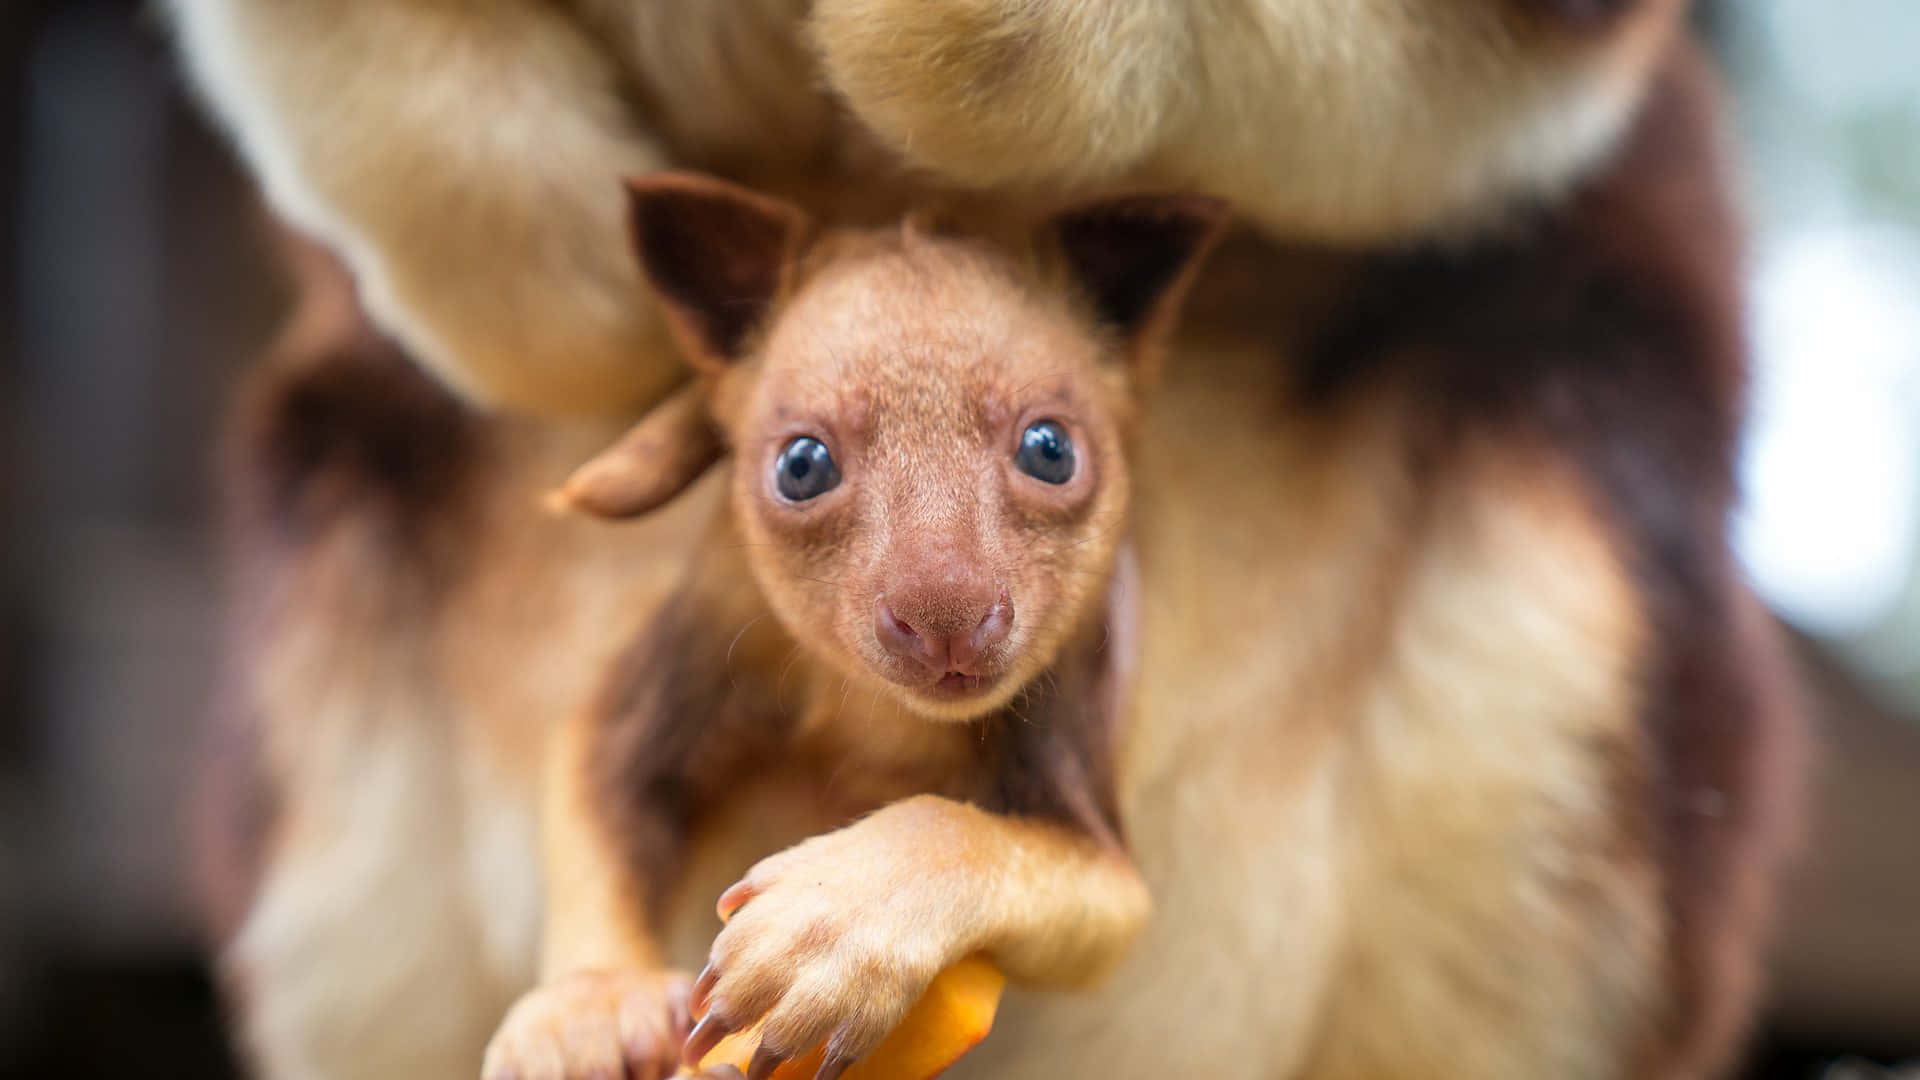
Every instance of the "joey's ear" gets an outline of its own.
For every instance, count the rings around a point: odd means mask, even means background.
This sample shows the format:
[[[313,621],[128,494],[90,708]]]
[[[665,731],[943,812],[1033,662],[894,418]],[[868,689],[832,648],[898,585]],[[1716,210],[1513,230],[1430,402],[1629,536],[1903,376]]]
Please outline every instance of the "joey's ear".
[[[1217,240],[1227,220],[1227,204],[1211,198],[1183,195],[1129,197],[1104,201],[1066,212],[1053,219],[1052,230],[1070,272],[1091,302],[1096,317],[1134,344],[1152,345],[1167,332],[1203,256]]]
[[[619,519],[642,515],[664,505],[688,487],[725,453],[719,434],[708,419],[698,384],[683,387],[642,419],[615,444],[575,470],[562,487],[548,497],[549,506],[557,510],[578,510],[604,518]]]
[[[695,365],[711,373],[739,359],[748,337],[761,325],[785,284],[809,225],[800,209],[717,179],[689,173],[661,172],[628,179],[630,235],[644,272],[664,303],[673,331]]]

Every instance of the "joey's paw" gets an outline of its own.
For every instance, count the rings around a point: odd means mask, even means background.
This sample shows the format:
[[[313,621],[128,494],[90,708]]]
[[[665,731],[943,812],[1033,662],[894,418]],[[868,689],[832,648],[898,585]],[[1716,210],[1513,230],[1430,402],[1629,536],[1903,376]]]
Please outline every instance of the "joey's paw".
[[[483,1080],[664,1080],[678,1069],[679,1050],[690,1027],[688,1004],[690,981],[683,973],[595,970],[570,974],[529,991],[513,1006],[488,1045],[482,1069]]]
[[[719,907],[729,921],[713,944],[708,965],[694,985],[693,1010],[704,1015],[687,1042],[686,1060],[697,1061],[727,1035],[764,1020],[758,1052],[748,1071],[748,1080],[760,1080],[782,1062],[827,1044],[820,1077],[833,1077],[877,1046],[925,991],[938,972],[967,949],[954,919],[944,908],[952,893],[915,887],[910,874],[888,873],[846,838],[852,829],[820,838],[763,861],[722,897]]]

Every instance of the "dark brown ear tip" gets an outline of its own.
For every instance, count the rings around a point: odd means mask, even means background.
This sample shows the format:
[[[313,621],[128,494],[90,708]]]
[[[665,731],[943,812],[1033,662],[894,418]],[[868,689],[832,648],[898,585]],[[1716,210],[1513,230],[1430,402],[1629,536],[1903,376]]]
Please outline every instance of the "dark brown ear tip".
[[[704,204],[715,207],[743,207],[755,214],[782,222],[787,231],[798,233],[808,222],[806,214],[798,207],[786,201],[719,177],[691,170],[663,169],[622,177],[622,186],[627,195],[630,208],[639,209],[656,202],[680,203],[684,205]]]
[[[1203,250],[1227,230],[1233,216],[1232,205],[1226,200],[1204,195],[1188,195],[1179,197],[1167,211],[1170,216],[1190,221],[1199,235],[1195,245]]]
[[[1226,234],[1232,219],[1232,205],[1225,199],[1192,193],[1134,195],[1087,204],[1055,216],[1051,229],[1056,238],[1069,249],[1091,245],[1094,251],[1109,251],[1113,236],[1135,236],[1136,244],[1148,237],[1159,238],[1151,246],[1159,247],[1163,257],[1198,259]]]
[[[808,218],[799,207],[710,175],[672,170],[625,178],[628,200],[626,229],[643,275],[665,310],[669,326],[689,361],[701,371],[718,371],[734,363],[754,330],[759,327],[777,299],[808,233]]]
[[[654,172],[628,175],[622,178],[621,185],[626,198],[630,214],[639,214],[648,204],[667,196],[681,195],[693,190],[691,175],[680,170],[661,170]]]
[[[637,232],[653,213],[661,212],[660,224],[676,231],[684,226],[672,225],[672,218],[684,218],[688,223],[709,222],[716,216],[751,215],[773,223],[792,241],[804,234],[808,219],[798,207],[718,177],[686,170],[667,169],[624,177],[621,184],[626,195],[628,227]]]
[[[1100,320],[1129,334],[1147,330],[1168,300],[1177,301],[1194,269],[1223,232],[1229,210],[1225,201],[1209,196],[1187,193],[1135,195],[1097,202],[1055,217],[1051,232]]]
[[[648,196],[657,194],[732,197],[740,196],[755,197],[748,189],[718,177],[691,170],[667,168],[644,173],[630,174],[622,178],[622,186],[633,196]]]

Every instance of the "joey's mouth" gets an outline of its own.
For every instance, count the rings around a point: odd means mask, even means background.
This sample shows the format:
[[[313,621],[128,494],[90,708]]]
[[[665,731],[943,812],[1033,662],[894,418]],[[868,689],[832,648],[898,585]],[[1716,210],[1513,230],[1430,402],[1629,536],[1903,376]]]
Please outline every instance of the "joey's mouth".
[[[991,677],[957,671],[947,671],[934,681],[933,690],[944,696],[964,697],[977,693],[991,686],[994,681]]]
[[[882,669],[875,672],[905,692],[907,697],[944,712],[951,708],[966,710],[989,701],[1002,686],[1009,673],[996,664],[993,668],[968,671],[920,668],[916,670]]]

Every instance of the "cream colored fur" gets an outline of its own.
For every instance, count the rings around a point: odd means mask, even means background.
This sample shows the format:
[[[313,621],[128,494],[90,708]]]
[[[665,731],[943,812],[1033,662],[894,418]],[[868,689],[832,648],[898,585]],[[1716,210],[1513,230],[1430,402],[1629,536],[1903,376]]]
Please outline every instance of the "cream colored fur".
[[[337,621],[290,630],[266,657],[255,693],[266,696],[270,762],[287,813],[276,828],[268,870],[247,920],[221,960],[246,1002],[243,1043],[267,1076],[291,1078],[470,1075],[487,1022],[528,974],[529,949],[514,926],[538,899],[524,875],[504,888],[476,889],[475,868],[525,865],[535,852],[524,822],[498,822],[498,796],[471,804],[462,794],[457,717],[438,700],[420,627],[385,605],[378,590],[362,590],[363,612],[330,608]],[[350,574],[356,552],[342,550],[339,571]]]
[[[177,0],[172,11],[202,92],[233,133],[277,209],[340,251],[354,270],[371,313],[441,377],[480,400],[546,411],[614,413],[647,400],[672,382],[671,364],[635,364],[634,355],[669,355],[623,239],[619,175],[657,168],[665,161],[655,140],[637,125],[621,95],[620,74],[600,43],[553,5],[534,0],[492,0],[470,4],[423,0]]]
[[[913,162],[963,182],[986,186],[1132,183],[1188,186],[1228,198],[1244,213],[1276,232],[1347,242],[1380,242],[1435,228],[1482,224],[1521,203],[1557,194],[1615,141],[1681,5],[1670,0],[1649,4],[1626,34],[1583,41],[1504,0],[1150,0],[1126,4],[1031,3],[1024,0],[820,0],[812,21],[829,78],[862,118]]]
[[[539,760],[552,717],[584,702],[612,651],[672,586],[672,574],[715,503],[711,490],[641,524],[623,528],[547,516],[537,498],[615,432],[602,425],[502,425],[501,468],[486,477],[487,501],[462,553],[473,567],[440,596],[414,590],[417,573],[389,566],[373,532],[350,524],[331,533],[283,580],[249,690],[268,741],[266,764],[282,814],[270,839],[265,876],[247,920],[221,957],[221,968],[241,998],[241,1040],[266,1076],[277,1078],[474,1077],[485,1042],[507,1006],[534,978],[542,906],[534,804]]]
[[[616,179],[673,162],[774,182],[821,174],[879,200],[900,178],[834,113],[828,88],[909,162],[959,184],[1068,190],[1079,197],[1118,186],[1180,185],[1229,198],[1245,214],[1277,233],[1365,243],[1485,223],[1518,202],[1554,195],[1612,144],[1677,16],[1679,0],[1651,0],[1624,31],[1580,37],[1515,15],[1512,0],[1147,0],[1125,4],[968,0],[821,0],[809,15],[805,0],[661,3],[623,0],[168,0],[196,81],[285,215],[344,252],[377,319],[452,384],[481,402],[565,414],[629,411],[654,402],[677,376],[627,250]]]

